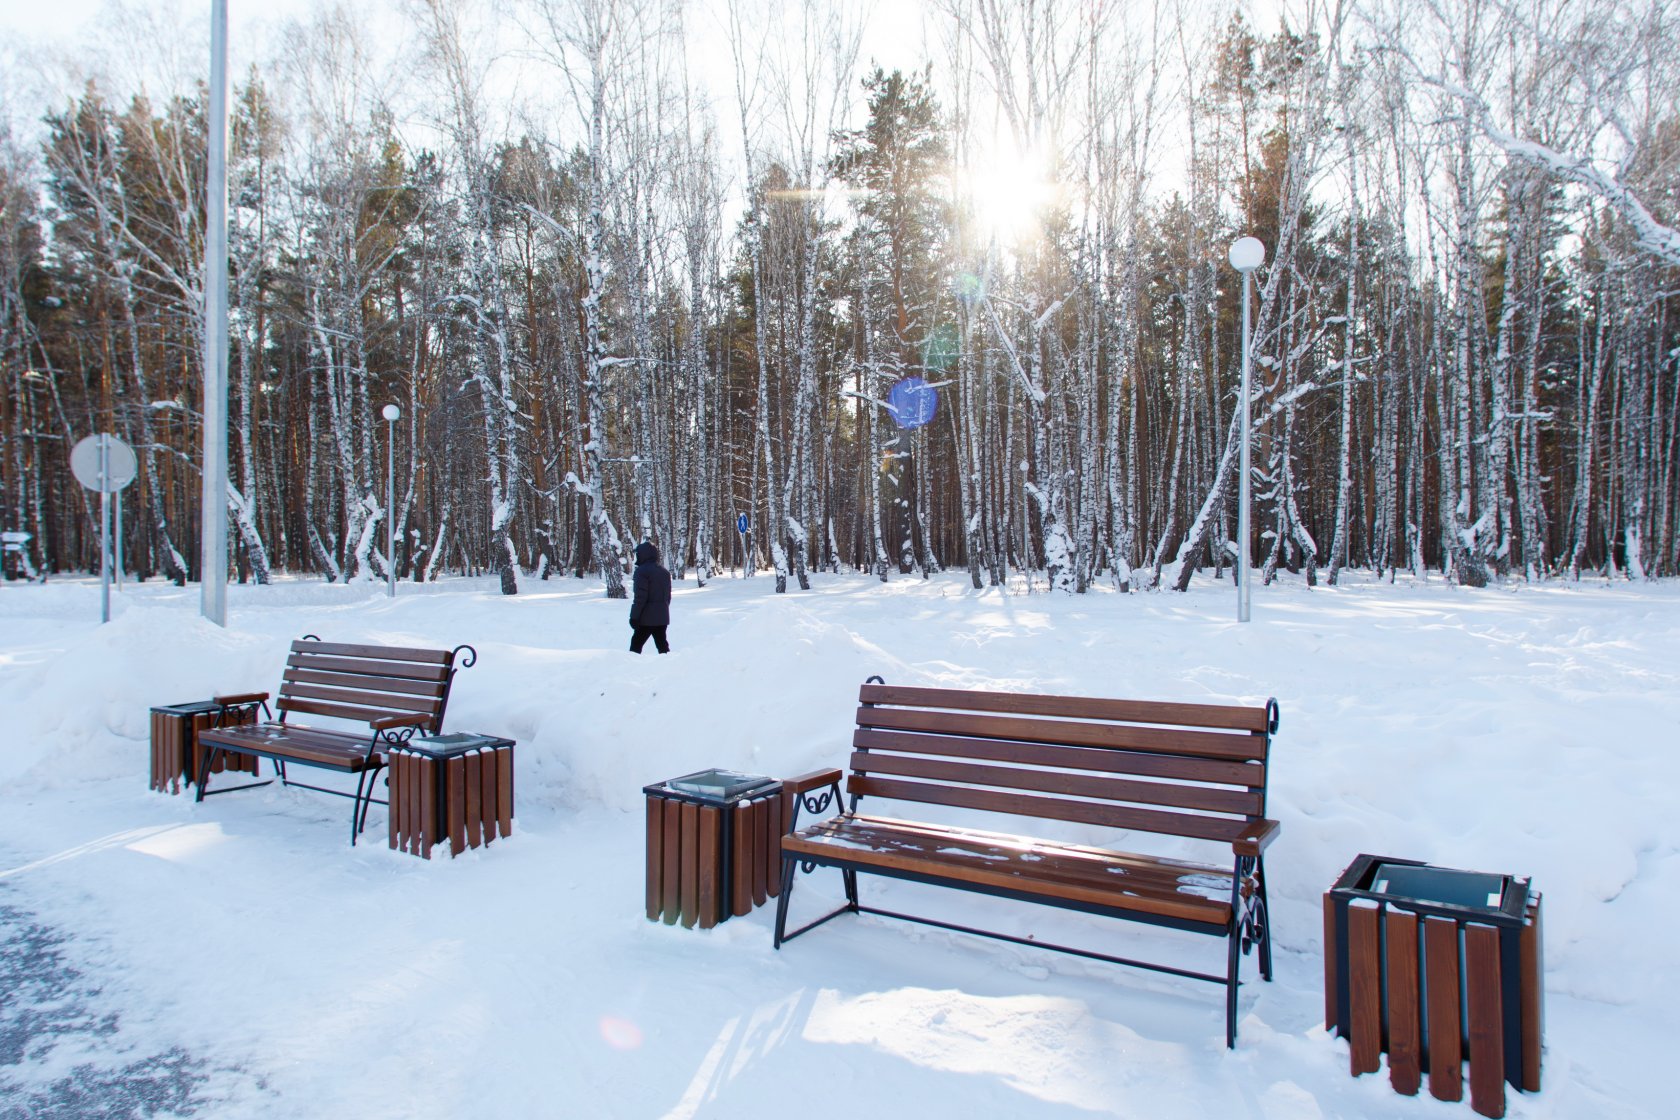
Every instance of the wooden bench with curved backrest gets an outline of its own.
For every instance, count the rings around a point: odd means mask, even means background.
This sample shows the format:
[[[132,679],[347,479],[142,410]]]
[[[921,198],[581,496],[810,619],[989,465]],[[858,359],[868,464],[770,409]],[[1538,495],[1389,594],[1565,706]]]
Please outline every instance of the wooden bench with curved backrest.
[[[351,843],[363,829],[369,805],[387,803],[373,797],[387,748],[404,746],[415,733],[440,734],[455,673],[476,663],[476,652],[466,644],[449,650],[330,643],[308,636],[292,643],[275,704],[279,720],[202,730],[198,739],[205,750],[197,798],[270,783],[254,783],[213,791],[204,788],[215,759],[225,751],[270,758],[282,783],[353,798]],[[355,793],[293,781],[286,775],[289,763],[358,775]],[[268,692],[214,697],[224,712],[269,701]],[[304,725],[292,717],[325,717],[342,723],[336,726]]]
[[[775,946],[840,914],[869,912],[1224,984],[1227,990],[1227,1045],[1235,1045],[1239,951],[1259,947],[1261,974],[1272,978],[1263,853],[1280,828],[1265,816],[1270,737],[1277,727],[1277,705],[1238,707],[867,685],[860,691],[849,776],[834,768],[783,783],[797,804],[815,814],[838,808],[843,778],[850,808],[783,837],[783,892],[778,901]],[[1223,977],[872,908],[859,902],[858,874],[880,875],[1226,937],[1227,967]],[[971,812],[1126,830],[1128,849],[1152,835],[1195,841],[1211,854],[1207,862],[967,827]],[[841,869],[847,904],[789,933],[787,918],[795,866]],[[872,811],[878,803],[941,805],[940,823],[860,812],[866,798]]]

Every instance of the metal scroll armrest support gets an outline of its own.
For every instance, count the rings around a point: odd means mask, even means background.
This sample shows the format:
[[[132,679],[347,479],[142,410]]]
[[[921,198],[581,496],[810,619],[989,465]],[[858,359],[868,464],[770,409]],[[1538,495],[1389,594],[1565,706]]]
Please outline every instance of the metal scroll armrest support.
[[[408,714],[385,716],[370,721],[369,726],[376,732],[382,732],[397,728],[412,728],[416,729],[430,725],[433,718],[423,713]]]
[[[782,781],[783,793],[791,796],[793,800],[786,827],[789,834],[796,831],[800,809],[804,808],[813,815],[823,814],[832,808],[837,816],[840,810],[842,771],[836,768],[825,768]],[[841,869],[847,900],[845,905],[791,932],[787,931],[788,904],[792,891],[796,857],[783,849],[781,858],[782,876],[782,890],[777,900],[777,911],[773,947],[779,949],[783,942],[843,913],[857,912],[858,904],[855,870]],[[798,862],[802,871],[809,874],[815,867],[815,862],[802,860]]]
[[[799,812],[802,807],[814,815],[826,812],[832,804],[838,811],[842,773],[838,768],[825,768],[782,781],[783,793],[793,796],[793,804],[787,827],[788,832],[796,831]],[[813,795],[811,791],[821,789],[821,793]]]
[[[213,696],[211,701],[218,706],[215,727],[219,728],[229,726],[228,718],[236,710],[246,708],[254,709],[260,705],[265,720],[271,719],[272,715],[267,702],[270,695],[267,691]]]

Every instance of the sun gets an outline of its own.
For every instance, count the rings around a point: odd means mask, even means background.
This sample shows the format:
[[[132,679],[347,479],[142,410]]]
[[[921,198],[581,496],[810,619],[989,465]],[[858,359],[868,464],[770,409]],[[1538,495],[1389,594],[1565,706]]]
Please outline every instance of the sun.
[[[1062,190],[1048,172],[1049,162],[1041,152],[1022,149],[1009,140],[998,140],[976,161],[960,173],[959,182],[970,204],[982,234],[1006,245],[1013,245],[1041,234],[1045,213],[1061,199]]]

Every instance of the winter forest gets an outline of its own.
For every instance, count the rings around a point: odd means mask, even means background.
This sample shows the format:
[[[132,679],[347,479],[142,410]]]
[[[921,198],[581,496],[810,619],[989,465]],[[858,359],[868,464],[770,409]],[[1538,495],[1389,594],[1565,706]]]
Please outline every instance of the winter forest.
[[[323,4],[247,49],[230,94],[230,571],[242,582],[291,571],[336,580],[496,573],[510,595],[527,580],[582,576],[621,597],[634,543],[650,539],[682,579],[743,567],[796,591],[818,572],[866,571],[886,580],[965,568],[976,588],[1026,573],[1042,588],[1185,589],[1194,578],[1228,579],[1239,547],[1267,582],[1283,569],[1333,583],[1345,569],[1442,574],[1461,583],[1680,573],[1680,12],[1661,0],[1338,0],[1246,6],[1174,0],[925,0],[919,65],[881,65],[867,49],[874,8],[833,0],[536,0]],[[97,61],[30,60],[57,97],[47,115],[0,131],[0,529],[32,535],[6,562],[9,577],[97,568],[99,501],[70,475],[68,448],[104,430],[136,448],[139,475],[124,495],[123,556],[135,578],[198,579],[208,28],[165,26],[133,12]],[[1236,539],[1243,282],[1225,255],[1243,233],[1267,246],[1253,285],[1253,535]],[[901,428],[888,394],[907,377],[935,387],[932,421]]]

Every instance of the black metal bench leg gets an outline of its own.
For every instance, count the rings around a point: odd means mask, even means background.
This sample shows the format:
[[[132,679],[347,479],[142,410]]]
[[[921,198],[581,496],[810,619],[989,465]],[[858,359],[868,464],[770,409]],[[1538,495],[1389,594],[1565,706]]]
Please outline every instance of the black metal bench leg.
[[[790,896],[793,888],[795,871],[795,860],[785,856],[782,860],[781,891],[777,900],[776,917],[773,941],[773,948],[779,950],[784,938]]]
[[[355,846],[364,814],[362,803],[364,789],[368,772],[364,770],[358,775],[358,786],[353,800],[351,824],[351,845]]]
[[[1257,863],[1256,880],[1261,919],[1260,926],[1260,969],[1263,979],[1269,983],[1272,979],[1272,941],[1270,933],[1270,918],[1269,903],[1267,898],[1263,859]]]
[[[1228,938],[1228,960],[1226,1009],[1227,1047],[1234,1050],[1237,1030],[1237,1012],[1239,981],[1238,977],[1239,971],[1241,932],[1239,928],[1233,928]]]
[[[368,783],[367,793],[362,805],[359,826],[356,832],[365,832],[367,816],[373,802],[373,794],[378,785],[378,773],[385,767],[377,766],[371,772],[373,780]]]
[[[221,748],[213,747],[205,752],[198,776],[198,786],[195,801],[201,803],[205,795],[208,776],[215,760],[222,752]]]
[[[859,909],[859,901],[857,872],[853,869],[842,869],[845,893],[848,901],[849,909],[856,913]]]

